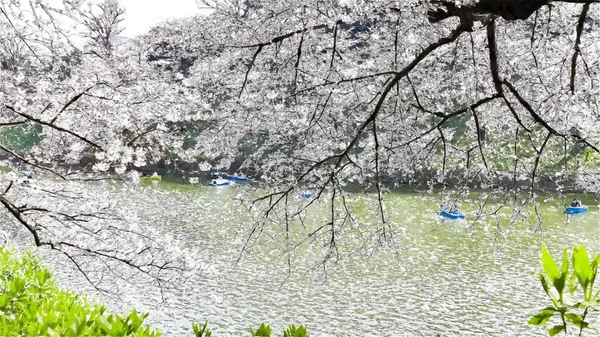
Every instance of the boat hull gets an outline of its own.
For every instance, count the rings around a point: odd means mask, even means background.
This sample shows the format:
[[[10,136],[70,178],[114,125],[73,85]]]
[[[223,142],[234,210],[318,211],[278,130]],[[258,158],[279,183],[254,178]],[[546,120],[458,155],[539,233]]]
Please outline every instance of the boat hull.
[[[307,200],[311,198],[312,194],[308,192],[302,192],[304,193],[299,193],[297,194],[299,198],[305,199]]]
[[[465,219],[465,215],[460,213],[458,214],[450,213],[446,211],[442,210],[440,213],[440,215],[446,218],[455,220],[456,219]]]
[[[566,207],[566,213],[569,214],[575,214],[584,213],[588,211],[588,207],[586,206],[582,206],[580,207]]]
[[[245,183],[250,181],[250,179],[249,178],[233,176],[222,172],[213,172],[211,174],[213,178],[219,178],[228,180],[233,182],[240,183]]]
[[[223,179],[215,179],[217,180],[212,180],[209,184],[210,186],[217,187],[230,186],[230,181]]]
[[[242,177],[228,176],[227,179],[231,181],[242,183],[247,182],[250,180],[247,178]]]

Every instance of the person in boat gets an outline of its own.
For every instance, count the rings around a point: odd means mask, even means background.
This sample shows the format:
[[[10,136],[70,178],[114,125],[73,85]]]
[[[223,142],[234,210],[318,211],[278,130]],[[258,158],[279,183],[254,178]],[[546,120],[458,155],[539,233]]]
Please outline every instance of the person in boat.
[[[34,173],[34,171],[32,170],[30,170],[27,175],[27,179],[33,179]]]
[[[577,204],[577,197],[576,199],[575,197],[571,203],[571,207],[578,207]]]
[[[576,200],[577,204],[576,208],[577,207],[582,207],[582,204],[581,199],[577,198],[577,202]]]
[[[453,205],[450,211],[451,214],[460,214],[460,212],[457,206],[455,205]]]

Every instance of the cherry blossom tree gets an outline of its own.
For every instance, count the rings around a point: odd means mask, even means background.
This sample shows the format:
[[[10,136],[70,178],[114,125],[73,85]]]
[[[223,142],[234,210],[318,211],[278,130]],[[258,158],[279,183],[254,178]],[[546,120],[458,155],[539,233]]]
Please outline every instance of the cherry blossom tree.
[[[0,149],[4,158],[17,169],[23,165],[48,176],[49,182],[41,180],[29,188],[22,187],[17,176],[10,174],[2,177],[3,191],[0,198],[8,230],[12,226],[29,235],[35,246],[50,248],[76,267],[98,291],[112,290],[105,283],[115,279],[104,276],[112,275],[123,281],[137,283],[153,282],[163,288],[176,279],[180,281],[190,266],[185,254],[172,249],[173,243],[156,238],[166,238],[165,233],[152,233],[152,228],[139,228],[140,220],[113,201],[115,189],[110,185],[89,186],[107,179],[105,172],[111,168],[119,174],[134,165],[140,166],[180,147],[181,141],[177,124],[187,121],[187,112],[195,106],[185,101],[185,89],[177,86],[175,77],[159,70],[139,56],[139,49],[134,43],[122,47],[112,43],[124,12],[115,4],[104,4],[100,12],[92,10],[93,3],[64,1],[60,8],[53,2],[40,1],[25,3],[3,0],[0,4],[0,26],[6,38],[0,48],[2,59],[0,109]],[[23,148],[15,145],[22,137],[36,138],[33,146]],[[10,136],[18,140],[10,143]]]
[[[521,189],[529,191],[525,200],[534,200],[536,188],[550,188],[561,191],[578,186],[597,194],[599,133],[598,86],[599,9],[597,1],[431,1],[384,1],[305,1],[296,5],[272,1],[204,2],[215,9],[211,16],[180,22],[172,35],[187,42],[185,52],[200,56],[184,83],[210,96],[213,111],[219,115],[219,125],[206,134],[218,140],[209,154],[232,158],[237,153],[228,150],[250,141],[256,146],[241,168],[259,167],[261,178],[276,189],[251,203],[253,207],[261,206],[266,219],[249,229],[248,243],[254,242],[273,223],[285,228],[279,233],[288,233],[289,223],[297,220],[302,210],[278,211],[290,208],[290,198],[305,188],[315,191],[316,198],[328,197],[332,206],[330,221],[308,233],[308,238],[322,237],[335,256],[335,241],[352,215],[346,206],[344,184],[355,181],[367,189],[373,187],[379,196],[375,206],[380,210],[373,220],[377,224],[376,243],[392,241],[393,226],[385,209],[383,194],[394,183],[426,182],[464,186],[496,187],[500,195],[511,189],[515,198],[504,205],[525,212],[516,197]],[[485,215],[494,216],[498,210],[481,210]],[[161,36],[151,35],[149,39],[161,40]]]
[[[86,172],[99,176],[112,169],[117,174],[164,159],[174,152],[180,160],[194,162],[199,156],[215,169],[225,169],[241,161],[240,171],[255,172],[268,188],[264,195],[240,194],[240,199],[254,211],[255,219],[248,227],[247,248],[268,232],[288,242],[292,249],[306,240],[321,240],[328,248],[324,261],[338,257],[338,240],[357,230],[365,231],[365,240],[377,246],[393,242],[398,225],[385,205],[385,192],[394,185],[409,183],[458,187],[461,192],[473,186],[492,187],[497,194],[513,193],[503,205],[525,213],[518,191],[527,190],[526,200],[534,200],[536,188],[552,188],[560,191],[578,186],[598,194],[599,153],[598,64],[600,9],[597,1],[406,0],[280,2],[267,0],[205,0],[199,4],[213,9],[210,14],[158,26],[146,35],[118,46],[111,43],[123,13],[106,7],[97,18],[86,2],[67,1],[58,9],[42,1],[21,7],[3,0],[1,28],[11,39],[2,43],[2,104],[0,128],[28,127],[42,130],[38,145],[20,152],[1,144],[3,152],[15,161],[39,168],[67,180]],[[348,182],[376,192],[371,220],[359,221],[349,206]],[[291,227],[303,222],[307,208],[326,198],[328,221],[311,225],[290,243]],[[63,20],[84,27],[93,54],[73,45],[75,31],[58,22]],[[311,189],[315,198],[301,204],[293,200],[297,191]],[[478,218],[498,214],[482,202]],[[80,165],[85,157],[92,164],[89,172]],[[14,202],[4,205],[7,211],[19,209]]]

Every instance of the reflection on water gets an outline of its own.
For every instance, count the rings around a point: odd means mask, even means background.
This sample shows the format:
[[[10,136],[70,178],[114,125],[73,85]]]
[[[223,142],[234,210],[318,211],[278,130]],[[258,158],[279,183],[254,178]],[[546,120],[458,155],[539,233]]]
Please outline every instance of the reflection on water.
[[[315,246],[299,249],[290,272],[283,249],[284,243],[273,242],[267,238],[239,263],[235,263],[240,253],[246,228],[239,215],[231,214],[233,191],[229,189],[179,187],[174,190],[146,185],[138,188],[133,199],[129,191],[115,191],[115,197],[136,205],[139,221],[146,226],[157,226],[172,234],[180,245],[194,254],[203,271],[169,294],[166,306],[158,305],[161,297],[157,289],[127,290],[119,306],[151,311],[150,323],[162,330],[165,336],[179,336],[190,333],[191,320],[202,321],[208,318],[215,336],[245,336],[249,326],[268,321],[277,332],[288,324],[306,324],[312,336],[434,336],[438,332],[448,336],[539,336],[544,332],[526,324],[530,315],[547,304],[538,280],[540,244],[545,243],[556,257],[562,248],[583,242],[591,253],[600,251],[599,215],[595,213],[572,219],[567,225],[559,207],[542,206],[544,225],[542,232],[534,233],[526,226],[499,230],[494,221],[483,221],[472,227],[470,222],[438,222],[437,205],[432,202],[423,202],[416,194],[390,194],[386,200],[395,231],[395,249],[383,249],[362,254],[350,248],[343,254],[339,264],[323,273],[322,269],[311,269],[321,256]],[[86,285],[77,274],[63,268],[57,271],[59,282],[83,290]]]

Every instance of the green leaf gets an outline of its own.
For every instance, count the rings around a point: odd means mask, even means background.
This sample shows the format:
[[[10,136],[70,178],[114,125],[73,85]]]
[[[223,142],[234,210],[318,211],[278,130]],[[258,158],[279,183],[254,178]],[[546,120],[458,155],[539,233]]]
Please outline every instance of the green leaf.
[[[544,290],[546,294],[550,297],[548,283],[545,277],[541,271],[539,274],[540,281]]]
[[[532,325],[541,326],[545,325],[554,314],[557,310],[551,307],[547,308],[543,309],[537,314],[533,316],[529,319],[528,324]]]
[[[583,245],[573,247],[573,264],[574,272],[580,284],[584,290],[584,294],[586,292],[588,287],[591,280],[591,268],[590,264],[589,257]]]
[[[271,335],[271,327],[267,324],[266,326],[263,322],[256,331],[253,331],[252,327],[251,329],[250,327],[250,331],[253,337],[270,337]]]
[[[285,331],[284,329],[284,333],[283,337],[309,337],[305,327],[301,325],[298,328],[294,325],[290,325]]]
[[[592,287],[593,287],[597,274],[598,270],[598,266],[600,263],[600,254],[598,254],[593,260],[591,264],[591,276],[590,283]]]
[[[568,269],[569,261],[568,256],[567,249],[564,249],[563,253],[563,257],[561,266],[560,277],[556,279],[553,283],[559,294],[561,299],[564,291],[568,275],[569,267]]]
[[[207,328],[208,324],[208,320],[206,320],[202,328],[196,323],[194,322],[192,322],[192,327],[196,337],[211,337],[211,331]]]
[[[557,325],[553,327],[552,327],[548,332],[550,336],[555,336],[561,332],[563,332],[565,331],[565,327],[562,325]]]
[[[565,316],[566,320],[574,324],[583,321],[583,318],[577,314],[575,313],[566,313]]]
[[[542,264],[545,272],[548,277],[553,284],[554,284],[557,279],[559,279],[561,274],[558,269],[557,265],[555,261],[548,251],[545,245],[543,245],[542,250]]]

